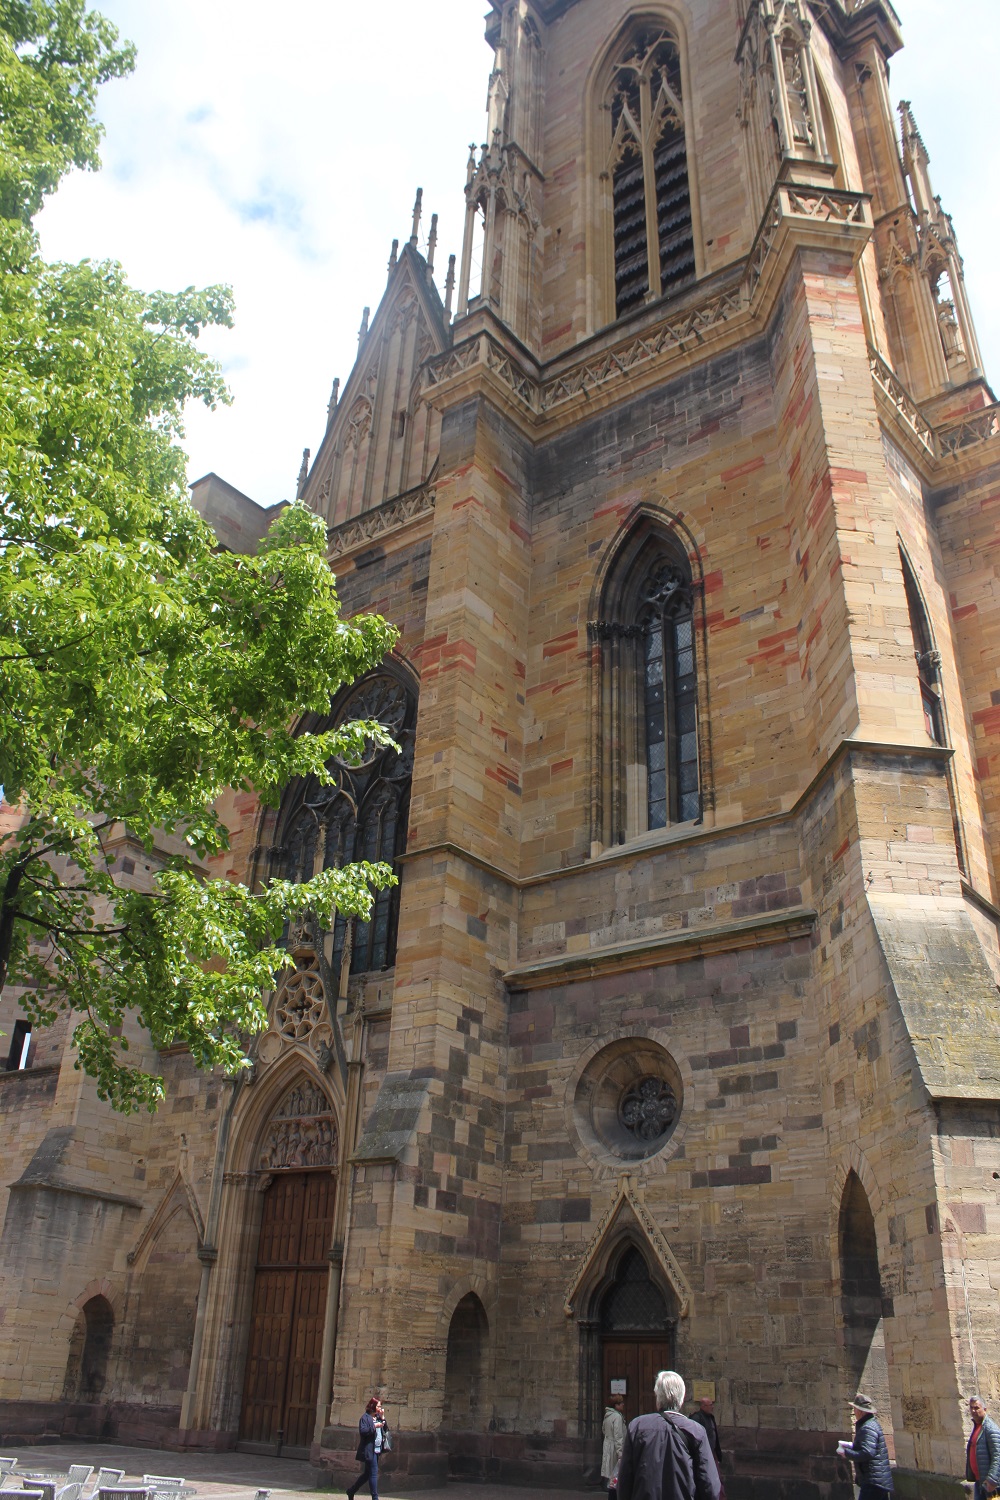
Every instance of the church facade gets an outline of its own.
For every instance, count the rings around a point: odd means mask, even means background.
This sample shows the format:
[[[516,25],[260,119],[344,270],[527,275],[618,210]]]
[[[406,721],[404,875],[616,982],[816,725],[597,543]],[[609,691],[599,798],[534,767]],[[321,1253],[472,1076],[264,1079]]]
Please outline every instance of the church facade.
[[[0,1442],[47,1433],[308,1456],[334,1480],[352,1470],[357,1417],[372,1391],[386,1402],[400,1484],[464,1475],[567,1485],[594,1476],[605,1399],[621,1390],[628,1418],[649,1407],[655,1371],[669,1365],[717,1403],[731,1498],[852,1494],[834,1450],[859,1387],[876,1399],[905,1493],[964,1468],[963,1397],[1000,1398],[1000,913],[994,865],[1000,836],[1000,411],[984,376],[954,228],[935,190],[913,109],[892,106],[888,63],[903,41],[890,0],[492,0],[488,130],[467,163],[465,241],[437,291],[435,221],[392,250],[387,284],[299,492],[330,524],[330,558],[346,613],[374,608],[401,628],[393,657],[331,704],[330,717],[379,717],[397,741],[327,786],[293,785],[276,813],[231,796],[232,849],[217,869],[254,882],[366,857],[392,860],[400,877],[364,924],[298,928],[248,1074],[236,1081],[198,1075],[186,1054],[152,1056],[169,1090],[156,1120],[120,1120],[96,1101],[58,1030],[27,1040],[7,996],[0,1023],[21,1040],[0,1083],[5,1141]],[[224,545],[252,550],[267,517],[211,475],[193,493]],[[140,882],[156,868],[121,832],[120,869]]]

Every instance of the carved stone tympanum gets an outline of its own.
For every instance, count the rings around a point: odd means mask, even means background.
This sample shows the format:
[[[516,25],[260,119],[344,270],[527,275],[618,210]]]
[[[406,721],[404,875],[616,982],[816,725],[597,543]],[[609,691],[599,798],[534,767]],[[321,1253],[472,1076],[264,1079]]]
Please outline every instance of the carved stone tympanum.
[[[326,1095],[315,1085],[304,1080],[292,1088],[276,1112],[264,1135],[258,1164],[261,1169],[271,1171],[316,1166],[336,1166],[338,1157],[338,1139],[335,1116]]]

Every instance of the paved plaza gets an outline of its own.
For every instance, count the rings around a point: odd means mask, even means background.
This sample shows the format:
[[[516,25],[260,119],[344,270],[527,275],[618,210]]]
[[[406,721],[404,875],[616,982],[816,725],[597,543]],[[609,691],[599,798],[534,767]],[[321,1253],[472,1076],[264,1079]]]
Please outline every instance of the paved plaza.
[[[126,1469],[126,1482],[139,1481],[144,1473],[180,1474],[198,1490],[198,1500],[251,1500],[259,1488],[271,1489],[271,1500],[280,1500],[305,1493],[331,1494],[329,1485],[317,1490],[315,1469],[307,1462],[234,1452],[218,1453],[188,1452],[122,1446],[108,1443],[67,1443],[12,1449],[18,1460],[18,1470],[65,1472],[73,1462]],[[420,1495],[421,1500],[546,1500],[556,1492],[564,1500],[592,1500],[602,1492],[598,1488],[554,1491],[550,1488],[524,1488],[493,1484],[454,1482],[441,1489],[395,1489],[388,1475],[380,1488],[380,1500],[403,1500],[404,1496]],[[358,1494],[367,1496],[364,1487]]]

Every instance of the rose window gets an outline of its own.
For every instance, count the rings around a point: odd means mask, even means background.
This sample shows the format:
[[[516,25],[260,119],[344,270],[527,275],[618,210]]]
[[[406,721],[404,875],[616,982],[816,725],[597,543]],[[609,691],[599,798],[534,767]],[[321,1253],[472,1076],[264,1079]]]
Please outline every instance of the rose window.
[[[573,1115],[581,1146],[602,1161],[640,1162],[678,1148],[680,1139],[677,1134],[683,1113],[684,1085],[678,1064],[660,1043],[649,1037],[622,1036],[602,1047],[584,1066],[574,1087]]]
[[[314,1028],[325,1019],[325,1002],[319,972],[314,968],[298,970],[285,981],[278,998],[275,1015],[277,1029],[284,1037],[294,1041],[305,1041]]]
[[[640,1141],[647,1143],[654,1141],[665,1135],[673,1123],[677,1113],[677,1101],[673,1091],[663,1079],[651,1076],[647,1076],[627,1089],[621,1099],[618,1112],[621,1124]]]

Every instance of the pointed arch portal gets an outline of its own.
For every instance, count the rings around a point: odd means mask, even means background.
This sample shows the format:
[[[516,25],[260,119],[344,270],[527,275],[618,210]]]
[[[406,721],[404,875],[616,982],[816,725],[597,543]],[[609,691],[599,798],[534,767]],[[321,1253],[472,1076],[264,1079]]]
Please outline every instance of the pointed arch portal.
[[[651,1408],[654,1379],[660,1370],[673,1368],[675,1353],[676,1308],[669,1308],[665,1294],[652,1279],[645,1257],[634,1244],[628,1242],[615,1263],[611,1281],[600,1299],[597,1319],[600,1332],[602,1376],[601,1400],[606,1402],[614,1388],[624,1395],[625,1403],[624,1415],[626,1423]]]
[[[567,1316],[576,1316],[580,1333],[580,1430],[586,1437],[598,1433],[603,1408],[613,1388],[625,1397],[626,1421],[650,1409],[655,1375],[675,1362],[677,1321],[691,1312],[691,1290],[670,1248],[626,1174],[621,1180],[618,1193],[600,1222],[563,1304]]]
[[[314,1434],[335,1207],[338,1136],[333,1109],[316,1083],[302,1079],[286,1093],[260,1138],[257,1164],[262,1173],[263,1203],[259,1234],[238,1446],[247,1451],[307,1459]]]

